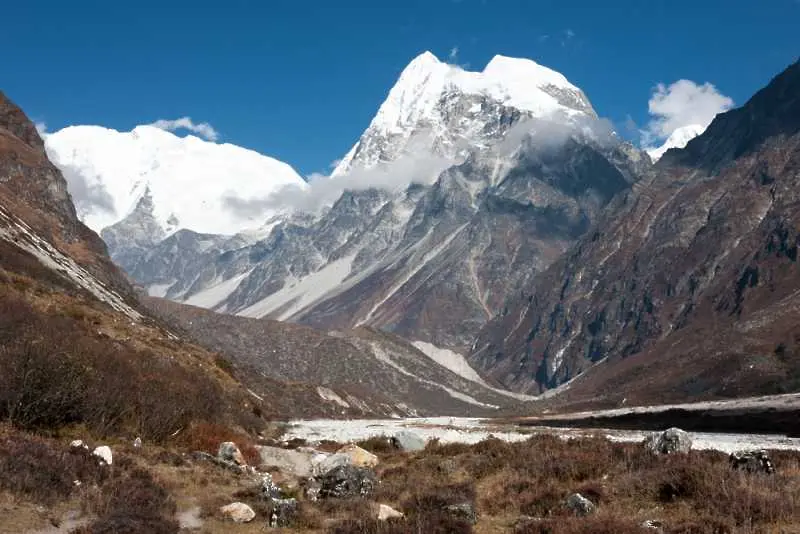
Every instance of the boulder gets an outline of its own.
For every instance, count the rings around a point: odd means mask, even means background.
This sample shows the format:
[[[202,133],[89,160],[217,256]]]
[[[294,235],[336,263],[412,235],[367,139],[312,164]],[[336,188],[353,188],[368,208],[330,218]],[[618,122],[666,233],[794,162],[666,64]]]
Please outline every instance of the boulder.
[[[137,437],[133,442],[134,449],[135,448],[141,448],[142,446],[142,439],[139,437]]]
[[[467,522],[473,525],[477,523],[477,514],[473,505],[469,503],[459,503],[446,506],[443,509],[446,513],[455,519]]]
[[[72,448],[79,448],[88,449],[88,446],[82,441],[84,440],[76,439],[78,440],[73,440],[70,444],[71,449]]]
[[[729,461],[732,468],[737,470],[741,470],[752,473],[775,474],[775,467],[767,452],[763,450],[753,450],[749,451],[737,451],[730,454]]]
[[[246,504],[241,502],[235,502],[219,508],[221,513],[225,519],[238,523],[246,523],[252,521],[256,515],[252,508]]]
[[[297,499],[291,498],[289,499],[272,499],[271,504],[270,520],[269,524],[271,528],[282,528],[291,527],[297,515],[298,507]]]
[[[112,465],[112,452],[109,446],[99,446],[94,449],[93,454],[98,457],[107,465]]]
[[[657,432],[652,434],[645,439],[644,444],[645,448],[656,454],[665,454],[688,453],[692,446],[692,440],[690,434],[680,429],[674,427],[662,432]]]
[[[422,437],[408,430],[401,430],[394,435],[392,442],[395,447],[407,452],[412,452],[421,450],[425,448],[426,442]]]
[[[236,444],[232,442],[224,442],[220,444],[217,455],[217,459],[223,462],[232,463],[236,465],[243,466],[247,464],[240,450]]]
[[[257,448],[260,455],[260,466],[262,469],[277,468],[283,473],[299,477],[307,477],[312,475],[312,458],[317,454],[316,451],[300,450],[302,449],[292,450],[277,447],[261,446]]]
[[[567,508],[572,511],[575,515],[583,517],[591,514],[595,512],[596,506],[589,499],[578,493],[573,494],[567,499],[566,504]]]
[[[379,460],[377,456],[354,444],[349,444],[339,449],[336,454],[345,454],[351,457],[351,464],[360,467],[364,467],[373,468],[377,466],[379,462]]]
[[[331,455],[312,459],[313,464],[312,471],[313,475],[317,477],[324,475],[336,468],[347,466],[353,466],[353,458],[351,455],[344,453],[336,453]]]
[[[320,484],[319,496],[322,498],[345,498],[364,497],[369,496],[373,492],[377,482],[375,474],[371,469],[349,465],[341,465],[325,473],[317,478]]]
[[[387,505],[383,504],[379,504],[377,510],[377,516],[378,520],[385,521],[389,519],[398,518],[404,517],[404,514],[398,511]]]

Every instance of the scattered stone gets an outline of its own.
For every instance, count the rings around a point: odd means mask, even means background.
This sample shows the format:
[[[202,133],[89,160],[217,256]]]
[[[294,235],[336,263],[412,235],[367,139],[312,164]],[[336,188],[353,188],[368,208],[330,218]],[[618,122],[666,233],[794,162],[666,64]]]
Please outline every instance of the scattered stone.
[[[595,512],[596,506],[588,499],[579,493],[575,493],[568,498],[566,504],[567,508],[577,515],[583,517],[591,514]]]
[[[465,521],[473,525],[477,523],[477,514],[473,505],[469,503],[461,503],[450,505],[444,507],[444,511],[454,518],[460,520]]]
[[[729,461],[732,468],[738,470],[743,470],[750,473],[754,473],[775,474],[775,467],[768,454],[765,450],[753,450],[751,451],[737,451],[730,454]]]
[[[421,450],[425,448],[426,442],[422,437],[408,430],[401,430],[394,435],[392,442],[395,447],[407,452],[412,452]]]
[[[135,448],[141,448],[142,446],[142,439],[139,437],[137,437],[133,442],[134,449]]]
[[[237,523],[246,523],[252,521],[256,515],[252,508],[246,504],[241,502],[235,502],[220,508],[220,511],[225,518]]]
[[[678,428],[673,427],[663,432],[657,432],[652,434],[645,439],[644,444],[645,448],[656,454],[688,453],[691,449],[692,445],[692,439],[690,434]]]
[[[273,499],[271,504],[272,506],[272,510],[270,514],[270,527],[275,528],[282,528],[291,527],[296,517],[298,509],[297,499],[291,498],[289,499]]]
[[[663,532],[664,525],[662,521],[658,520],[647,520],[642,523],[642,528],[644,528],[658,531],[659,532]]]
[[[534,525],[542,521],[542,519],[526,515],[521,515],[516,521],[514,525],[514,533],[522,533],[529,532]]]
[[[236,444],[232,442],[224,442],[220,444],[217,456],[218,459],[224,462],[229,462],[241,466],[247,465],[244,457]]]
[[[351,457],[351,464],[360,467],[364,467],[373,468],[377,466],[379,462],[379,460],[377,456],[354,444],[349,444],[339,449],[336,454],[345,454]]]
[[[403,513],[398,511],[387,505],[383,504],[379,504],[377,512],[377,518],[382,521],[395,518],[400,518],[405,517]]]
[[[321,476],[317,477],[321,485],[319,493],[319,497],[324,498],[342,498],[365,497],[371,494],[374,490],[376,483],[376,478],[375,474],[371,469],[349,465],[342,465],[333,469]]]
[[[101,459],[107,465],[112,465],[112,452],[109,446],[99,446],[94,449],[93,454]]]
[[[271,474],[267,473],[262,475],[261,484],[261,492],[263,496],[267,499],[276,499],[281,497],[281,491],[279,487],[275,484],[272,478]]]
[[[73,440],[70,444],[71,449],[72,448],[81,448],[89,450],[88,449],[88,445],[87,445],[82,441],[84,440],[76,439],[78,440]]]

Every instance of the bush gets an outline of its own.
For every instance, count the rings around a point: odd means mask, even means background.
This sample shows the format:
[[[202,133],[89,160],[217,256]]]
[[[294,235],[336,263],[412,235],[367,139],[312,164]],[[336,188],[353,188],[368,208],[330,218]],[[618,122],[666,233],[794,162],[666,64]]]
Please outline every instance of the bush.
[[[261,462],[260,454],[251,438],[245,434],[237,432],[226,426],[219,424],[201,422],[191,425],[180,437],[178,442],[181,447],[191,451],[202,451],[213,455],[217,454],[221,442],[232,442],[236,443],[248,464],[258,466]]]

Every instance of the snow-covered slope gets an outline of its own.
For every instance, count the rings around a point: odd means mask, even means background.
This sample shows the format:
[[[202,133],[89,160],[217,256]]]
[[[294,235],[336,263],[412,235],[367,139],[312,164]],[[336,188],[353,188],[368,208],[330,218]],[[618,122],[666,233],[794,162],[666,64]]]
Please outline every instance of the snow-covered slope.
[[[654,162],[658,161],[664,154],[668,150],[674,148],[683,148],[687,145],[689,141],[703,133],[707,127],[697,124],[693,124],[677,128],[661,146],[653,149],[645,150]]]
[[[481,137],[492,133],[493,128],[486,128],[495,116],[488,103],[517,110],[528,116],[566,121],[575,116],[596,116],[590,103],[581,90],[572,84],[561,74],[528,59],[514,58],[497,55],[490,61],[482,72],[473,72],[442,62],[430,52],[424,52],[413,60],[402,72],[364,134],[337,166],[332,175],[345,174],[353,168],[368,168],[393,159],[402,153],[406,143],[423,128],[431,138],[429,145],[442,155],[451,156],[465,145],[474,145],[481,142]]]
[[[234,145],[209,142],[193,136],[181,137],[152,126],[138,126],[128,133],[96,126],[71,126],[46,136],[47,155],[62,171],[67,179],[82,221],[97,232],[126,218],[136,207],[148,191],[152,198],[152,214],[158,226],[166,235],[182,228],[201,233],[230,235],[263,224],[272,213],[241,209],[249,200],[262,199],[282,186],[292,185],[304,188],[306,183],[288,164]]]

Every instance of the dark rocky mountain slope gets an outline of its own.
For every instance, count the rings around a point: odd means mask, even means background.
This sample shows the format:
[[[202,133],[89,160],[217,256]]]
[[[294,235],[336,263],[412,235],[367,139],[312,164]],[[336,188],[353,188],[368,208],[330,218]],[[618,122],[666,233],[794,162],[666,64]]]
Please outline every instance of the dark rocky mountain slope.
[[[800,64],[794,63],[740,108],[717,116],[706,132],[680,150],[671,149],[645,178],[614,200],[594,228],[515,299],[480,333],[470,357],[473,364],[508,387],[532,393],[556,387],[580,375],[562,394],[570,398],[612,403],[622,400],[648,402],[780,392],[800,389],[800,270],[797,257],[800,227]]]

